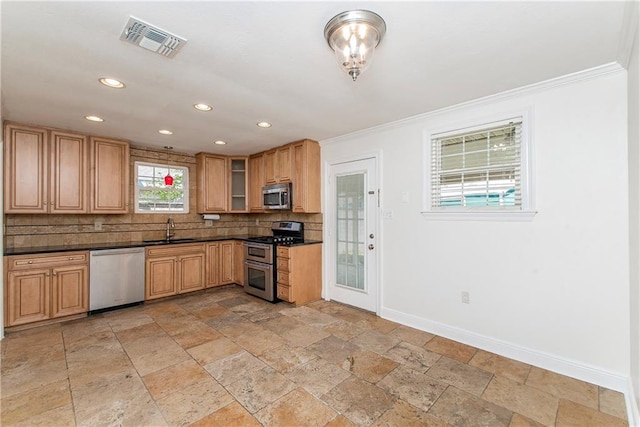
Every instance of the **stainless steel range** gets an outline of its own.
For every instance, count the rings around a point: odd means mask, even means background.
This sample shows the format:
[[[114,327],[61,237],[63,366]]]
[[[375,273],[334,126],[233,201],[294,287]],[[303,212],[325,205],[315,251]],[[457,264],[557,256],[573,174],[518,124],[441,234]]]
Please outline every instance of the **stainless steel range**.
[[[277,302],[276,291],[276,255],[275,245],[299,243],[304,242],[304,225],[302,222],[290,221],[278,221],[272,223],[272,236],[264,236],[252,238],[245,241],[245,292],[259,297],[272,302]]]

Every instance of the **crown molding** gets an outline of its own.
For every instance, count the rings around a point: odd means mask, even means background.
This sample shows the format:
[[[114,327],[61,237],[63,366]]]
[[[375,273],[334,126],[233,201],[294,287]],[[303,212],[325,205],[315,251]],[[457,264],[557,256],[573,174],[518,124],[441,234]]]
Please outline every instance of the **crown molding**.
[[[628,68],[629,63],[639,23],[640,9],[638,1],[629,1],[625,4],[623,20],[617,56],[617,61],[623,68]]]

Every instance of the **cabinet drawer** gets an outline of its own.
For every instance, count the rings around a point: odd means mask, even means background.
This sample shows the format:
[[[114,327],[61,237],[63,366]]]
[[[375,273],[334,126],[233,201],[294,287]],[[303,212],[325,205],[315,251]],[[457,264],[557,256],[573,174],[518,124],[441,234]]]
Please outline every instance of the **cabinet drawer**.
[[[277,296],[278,298],[286,301],[291,302],[290,289],[290,287],[279,283],[277,285]]]
[[[277,260],[277,270],[279,271],[288,272],[290,271],[289,266],[289,259],[279,257]]]
[[[277,246],[277,252],[276,252],[278,257],[282,257],[289,258],[289,247],[283,246]]]
[[[190,244],[172,244],[164,245],[161,247],[154,246],[150,247],[146,247],[146,257],[157,257],[174,256],[198,253],[205,253],[205,244]]]
[[[8,269],[11,270],[47,266],[45,267],[74,264],[86,264],[88,261],[88,252],[69,252],[63,254],[59,253],[55,255],[29,256],[8,256]]]
[[[278,271],[277,274],[277,282],[280,283],[287,285],[291,284],[290,283],[289,278],[289,274],[288,272]]]

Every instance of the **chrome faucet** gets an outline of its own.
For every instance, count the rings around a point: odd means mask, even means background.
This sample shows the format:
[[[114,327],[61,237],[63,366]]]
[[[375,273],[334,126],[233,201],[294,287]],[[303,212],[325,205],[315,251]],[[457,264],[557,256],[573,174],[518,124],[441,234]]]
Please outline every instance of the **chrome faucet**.
[[[173,218],[169,216],[166,225],[166,239],[168,242],[173,235],[170,231],[172,229],[170,228],[175,228],[175,224]]]

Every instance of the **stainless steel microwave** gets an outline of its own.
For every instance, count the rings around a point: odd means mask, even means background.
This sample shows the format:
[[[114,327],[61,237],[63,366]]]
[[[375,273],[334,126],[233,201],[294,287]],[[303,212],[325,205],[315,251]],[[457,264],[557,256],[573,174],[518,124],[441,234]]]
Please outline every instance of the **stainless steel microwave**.
[[[285,183],[283,184],[277,184],[264,186],[262,190],[263,204],[263,210],[275,209],[286,210],[291,209],[291,183]]]

